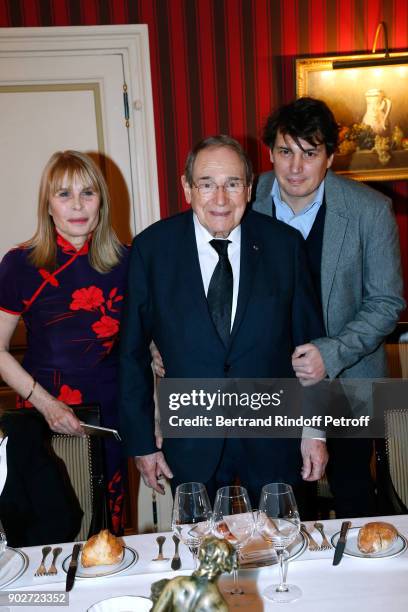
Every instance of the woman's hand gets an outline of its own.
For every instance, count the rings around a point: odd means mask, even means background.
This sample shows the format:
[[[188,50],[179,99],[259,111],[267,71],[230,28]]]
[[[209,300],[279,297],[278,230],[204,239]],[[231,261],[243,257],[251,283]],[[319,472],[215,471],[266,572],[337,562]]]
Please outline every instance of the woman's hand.
[[[54,399],[47,407],[42,409],[41,411],[51,430],[57,433],[81,436],[85,435],[79,420],[75,415],[71,408],[59,400]]]

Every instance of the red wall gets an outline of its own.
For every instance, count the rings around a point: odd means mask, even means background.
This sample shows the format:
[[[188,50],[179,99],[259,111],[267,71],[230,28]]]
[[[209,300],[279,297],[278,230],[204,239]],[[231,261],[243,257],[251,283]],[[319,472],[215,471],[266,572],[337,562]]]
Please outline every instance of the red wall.
[[[203,136],[219,132],[231,134],[244,144],[253,159],[255,170],[259,172],[269,168],[267,152],[258,140],[263,121],[272,108],[295,97],[294,58],[299,55],[370,51],[377,23],[383,19],[387,23],[390,49],[408,48],[408,0],[0,0],[0,27],[88,25],[148,23],[149,29],[160,194],[162,217],[182,209],[183,203],[179,181],[186,155],[191,145]],[[396,183],[377,183],[373,185],[393,197],[400,229],[404,270],[408,277],[408,217],[406,212],[408,191],[407,180]]]

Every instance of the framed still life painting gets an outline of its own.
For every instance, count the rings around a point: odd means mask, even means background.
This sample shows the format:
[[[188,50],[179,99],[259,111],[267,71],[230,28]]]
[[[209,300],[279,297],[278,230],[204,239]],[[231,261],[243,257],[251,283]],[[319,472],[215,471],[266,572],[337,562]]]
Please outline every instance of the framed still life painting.
[[[396,58],[397,63],[391,65],[381,64],[381,57],[376,65],[372,65],[373,54],[313,58],[296,60],[296,76],[297,96],[309,96],[324,100],[333,112],[340,127],[340,138],[339,147],[334,159],[333,168],[337,173],[347,175],[351,178],[366,181],[407,179],[408,175],[408,105],[406,101],[408,92],[408,53],[394,53],[389,57]],[[333,69],[333,64],[342,66],[338,69]]]

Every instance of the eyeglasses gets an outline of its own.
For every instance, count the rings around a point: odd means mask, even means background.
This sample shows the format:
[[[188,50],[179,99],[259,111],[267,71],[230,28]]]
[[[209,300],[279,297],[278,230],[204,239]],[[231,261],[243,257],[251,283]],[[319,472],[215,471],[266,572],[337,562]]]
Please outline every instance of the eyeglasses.
[[[246,186],[243,180],[239,179],[229,179],[222,185],[217,185],[214,181],[210,180],[200,180],[197,184],[193,182],[193,186],[198,189],[198,190],[202,196],[207,196],[214,195],[218,190],[220,188],[230,195],[242,194]]]

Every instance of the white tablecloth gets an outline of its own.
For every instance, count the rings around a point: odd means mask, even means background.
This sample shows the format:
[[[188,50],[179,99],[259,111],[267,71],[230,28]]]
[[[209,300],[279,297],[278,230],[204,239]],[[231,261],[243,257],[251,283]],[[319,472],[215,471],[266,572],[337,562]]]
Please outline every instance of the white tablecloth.
[[[240,578],[245,590],[252,593],[251,602],[246,602],[245,609],[251,612],[263,611],[300,610],[304,612],[345,612],[408,612],[408,551],[394,558],[380,560],[376,559],[353,558],[344,556],[339,566],[332,566],[333,551],[311,552],[307,550],[302,556],[290,563],[287,582],[299,585],[303,593],[301,599],[290,604],[278,604],[265,601],[260,595],[265,587],[278,580],[278,567],[274,565],[255,570],[240,570]],[[105,598],[123,595],[149,595],[151,583],[162,578],[173,578],[177,573],[170,571],[170,561],[154,563],[150,560],[157,555],[156,534],[125,537],[125,542],[139,553],[139,562],[122,574],[105,578],[83,579],[77,578],[73,589],[70,594],[70,610],[77,612],[86,611],[92,604]],[[33,575],[41,560],[41,547],[23,548],[30,561],[29,566],[24,575],[8,586],[7,590],[35,591],[42,590],[64,591],[66,574],[61,568],[61,563],[72,550],[72,543],[65,545],[57,563],[58,573],[57,577],[34,577]],[[382,518],[394,524],[401,534],[408,538],[408,514]],[[192,561],[189,551],[181,545],[182,568],[177,574],[190,574],[192,569]],[[341,528],[341,520],[325,521],[326,534],[330,537]],[[170,533],[167,537],[164,547],[164,554],[171,558],[174,548]],[[0,610],[38,612],[39,607],[7,607]],[[232,581],[231,576],[223,576],[220,581],[222,592]],[[362,526],[369,518],[352,520],[353,526]],[[46,606],[49,612],[63,611],[69,608]],[[235,598],[227,600],[232,610]],[[319,542],[320,535],[313,532]]]

